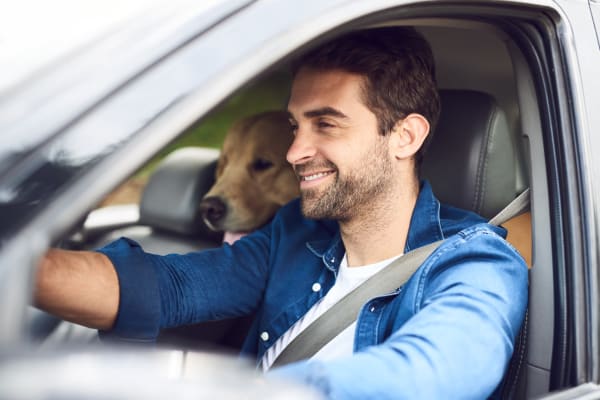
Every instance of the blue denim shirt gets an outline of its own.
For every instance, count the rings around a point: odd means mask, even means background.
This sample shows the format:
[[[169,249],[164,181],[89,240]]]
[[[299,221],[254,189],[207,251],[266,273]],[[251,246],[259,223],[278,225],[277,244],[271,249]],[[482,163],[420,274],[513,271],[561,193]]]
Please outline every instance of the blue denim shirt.
[[[522,257],[503,239],[504,229],[491,226],[475,214],[439,204],[428,183],[424,182],[421,189],[411,221],[405,252],[441,239],[447,239],[420,267],[403,287],[391,293],[372,299],[363,306],[357,321],[353,355],[332,361],[308,360],[273,370],[272,374],[298,380],[315,386],[331,398],[376,398],[439,399],[466,398],[481,399],[490,396],[501,380],[526,310],[528,273]],[[116,267],[120,284],[120,304],[116,322],[110,334],[131,340],[154,340],[161,328],[256,313],[256,318],[243,348],[243,353],[253,354],[259,361],[267,348],[324,296],[334,283],[344,248],[336,222],[310,220],[302,217],[299,201],[295,200],[280,210],[270,224],[230,246],[187,254],[160,256],[146,253],[133,241],[121,239],[100,250],[109,257]],[[320,283],[320,290],[313,291],[314,283]]]

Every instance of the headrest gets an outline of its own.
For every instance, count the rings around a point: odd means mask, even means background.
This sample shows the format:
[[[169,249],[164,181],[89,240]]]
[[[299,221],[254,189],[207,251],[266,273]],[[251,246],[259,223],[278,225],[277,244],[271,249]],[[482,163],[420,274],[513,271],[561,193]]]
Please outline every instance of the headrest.
[[[210,188],[214,182],[216,164],[219,156],[219,151],[214,149],[189,147],[176,150],[169,155],[160,163],[151,176],[143,192],[140,207],[140,223],[156,228],[187,235],[204,234],[211,234],[207,227],[203,223],[198,211],[198,206],[203,196]]]
[[[421,170],[422,177],[429,180],[437,197],[444,203],[457,207],[474,211],[483,216],[490,218],[517,196],[517,167],[514,140],[509,128],[506,116],[491,95],[480,92],[464,90],[441,90],[441,115],[432,142],[426,153]]]

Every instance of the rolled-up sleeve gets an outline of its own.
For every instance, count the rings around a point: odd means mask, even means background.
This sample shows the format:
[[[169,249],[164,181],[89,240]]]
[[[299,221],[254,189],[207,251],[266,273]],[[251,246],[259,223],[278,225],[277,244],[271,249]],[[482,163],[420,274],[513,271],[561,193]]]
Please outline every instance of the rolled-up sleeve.
[[[111,260],[117,273],[120,289],[119,309],[113,328],[101,335],[134,341],[153,341],[158,335],[159,329],[211,320],[247,315],[256,309],[261,300],[268,276],[269,240],[268,230],[266,228],[236,242],[233,246],[227,244],[220,248],[184,254],[157,255],[144,252],[138,243],[124,237],[98,250]]]
[[[153,341],[158,335],[160,327],[161,305],[156,270],[152,264],[154,260],[146,254],[136,242],[127,238],[122,238],[98,250],[110,259],[116,270],[119,282],[119,309],[113,328],[109,331],[102,332],[102,335],[135,341]]]

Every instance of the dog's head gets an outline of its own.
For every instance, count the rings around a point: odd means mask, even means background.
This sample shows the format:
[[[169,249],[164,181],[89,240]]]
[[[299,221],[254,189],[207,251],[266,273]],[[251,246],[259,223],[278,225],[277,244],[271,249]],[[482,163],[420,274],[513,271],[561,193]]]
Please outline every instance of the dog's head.
[[[249,232],[263,225],[274,215],[278,208],[299,195],[299,185],[292,168],[286,160],[286,153],[293,140],[293,136],[287,113],[282,111],[274,111],[258,114],[238,121],[227,133],[217,166],[215,183],[200,203],[200,210],[205,223],[214,231],[235,232]]]

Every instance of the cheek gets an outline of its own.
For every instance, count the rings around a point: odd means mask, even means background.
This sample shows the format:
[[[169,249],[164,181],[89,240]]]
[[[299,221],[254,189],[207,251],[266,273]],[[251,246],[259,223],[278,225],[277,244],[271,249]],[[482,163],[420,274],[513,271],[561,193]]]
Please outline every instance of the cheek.
[[[332,163],[341,171],[352,169],[361,168],[361,164],[364,159],[368,149],[367,144],[360,142],[356,143],[345,143],[331,149],[323,156]]]

